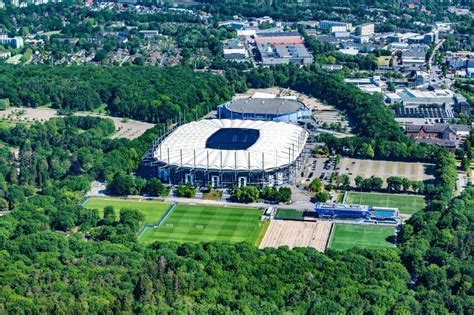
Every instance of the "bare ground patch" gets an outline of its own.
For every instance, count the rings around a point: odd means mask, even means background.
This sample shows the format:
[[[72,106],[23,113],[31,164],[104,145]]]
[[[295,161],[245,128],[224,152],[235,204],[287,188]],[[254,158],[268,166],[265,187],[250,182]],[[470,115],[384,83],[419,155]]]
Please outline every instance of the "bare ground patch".
[[[277,248],[281,246],[287,246],[291,249],[297,247],[311,247],[321,252],[324,252],[329,239],[332,223],[330,222],[314,222],[294,221],[272,220],[270,225],[260,245],[260,248],[273,247]]]
[[[121,138],[134,139],[139,137],[147,130],[153,127],[155,124],[129,119],[125,119],[117,117],[89,112],[78,112],[74,115],[83,116],[91,116],[112,119],[116,129],[116,133],[112,135],[112,138]],[[61,117],[57,114],[57,110],[49,108],[28,108],[10,107],[3,111],[0,111],[0,119],[12,121],[35,122],[35,121],[44,122],[55,117]]]
[[[343,158],[339,165],[339,174],[345,174],[349,176],[351,181],[351,185],[355,186],[355,177],[360,176],[364,178],[368,178],[372,176],[382,178],[384,182],[383,186],[386,187],[386,178],[393,176],[397,176],[415,181],[433,180],[434,165],[426,163],[413,162],[382,161],[361,159]]]

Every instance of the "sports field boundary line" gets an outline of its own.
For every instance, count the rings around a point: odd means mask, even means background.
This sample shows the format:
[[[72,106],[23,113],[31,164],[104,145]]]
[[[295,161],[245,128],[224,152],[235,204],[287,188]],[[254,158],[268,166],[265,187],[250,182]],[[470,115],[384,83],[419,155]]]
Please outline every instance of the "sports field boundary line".
[[[143,235],[148,228],[154,228],[159,227],[174,209],[177,205],[177,203],[173,203],[168,209],[162,217],[158,223],[144,224],[145,225],[141,228],[137,234],[137,240]]]
[[[90,198],[89,196],[83,196],[85,197],[81,199],[78,203],[79,206],[84,206]]]
[[[327,239],[323,253],[324,252],[329,248],[329,247],[332,241],[335,228],[335,226],[336,224],[331,222],[331,226],[328,239]]]
[[[147,224],[145,224],[139,231],[137,234],[137,240],[141,237],[148,228],[150,226]]]
[[[346,202],[347,197],[348,195],[348,191],[345,191],[343,196],[342,203],[343,204],[347,203]]]
[[[166,219],[176,207],[177,205],[177,203],[173,203],[168,209],[165,213],[160,220],[157,225],[158,227],[161,226]]]
[[[417,197],[417,196],[421,198],[421,197],[425,198],[426,196],[422,194],[419,194],[411,192],[404,192],[402,193],[382,191],[366,191],[348,190],[350,191],[346,191],[346,193],[366,194],[377,195],[381,195],[400,196],[406,196],[404,197],[410,196]]]

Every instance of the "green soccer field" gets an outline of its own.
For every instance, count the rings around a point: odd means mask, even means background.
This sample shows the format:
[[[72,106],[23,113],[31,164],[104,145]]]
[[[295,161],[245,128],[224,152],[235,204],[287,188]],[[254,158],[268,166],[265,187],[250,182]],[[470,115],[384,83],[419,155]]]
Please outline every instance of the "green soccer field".
[[[254,244],[259,236],[259,232],[264,225],[259,219],[262,212],[255,209],[236,208],[189,205],[177,205],[160,227],[154,228],[148,228],[140,238],[140,242],[147,243],[158,241],[195,242],[210,242],[215,241],[227,243],[234,243],[244,241]]]
[[[376,248],[393,247],[393,244],[386,240],[387,238],[394,235],[395,231],[394,227],[370,226],[343,224],[335,224],[333,233],[331,237],[329,248],[337,250],[344,250],[355,247],[366,248]]]
[[[348,193],[345,203],[350,204],[364,204],[372,206],[381,207],[389,207],[398,208],[401,213],[406,214],[412,214],[416,212],[425,208],[426,204],[424,197],[419,195],[393,194],[356,192],[352,191]]]
[[[304,212],[290,209],[278,209],[276,214],[275,217],[277,219],[298,220],[303,220],[304,214]]]
[[[89,198],[83,206],[87,208],[93,209],[97,209],[100,211],[100,215],[102,216],[104,208],[108,206],[113,206],[117,216],[118,217],[120,209],[124,208],[135,209],[140,211],[145,217],[145,223],[151,224],[152,223],[158,223],[164,214],[171,205],[161,202],[157,201],[133,200],[127,200],[115,198]]]

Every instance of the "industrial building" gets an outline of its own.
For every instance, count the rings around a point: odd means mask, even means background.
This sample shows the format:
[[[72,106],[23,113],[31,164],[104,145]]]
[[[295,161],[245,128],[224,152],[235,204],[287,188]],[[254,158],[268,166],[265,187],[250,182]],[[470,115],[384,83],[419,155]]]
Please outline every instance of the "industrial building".
[[[429,124],[446,122],[454,118],[454,113],[451,109],[437,108],[397,108],[395,111],[396,121],[402,125],[411,124]]]
[[[313,57],[305,48],[303,39],[300,34],[288,32],[268,32],[264,33],[257,33],[256,35],[255,42],[261,58],[262,64],[267,65],[282,64],[295,63],[307,65],[313,63]]]
[[[352,31],[352,25],[353,24],[344,22],[336,21],[329,21],[325,20],[319,22],[319,28],[323,30],[327,30],[332,28],[331,27],[337,26],[341,26],[345,28],[346,31]]]
[[[417,107],[420,105],[429,105],[434,104],[439,105],[443,105],[447,104],[451,105],[455,103],[455,95],[452,91],[448,90],[444,90],[440,89],[432,91],[427,90],[405,89],[403,91],[396,93],[401,97],[404,107]]]
[[[144,177],[159,177],[164,183],[175,184],[187,183],[194,185],[206,186],[210,184],[214,187],[244,186],[248,184],[260,186],[276,186],[291,182],[296,178],[306,156],[304,149],[308,136],[307,131],[297,125],[280,122],[249,120],[212,119],[196,121],[183,125],[176,128],[168,134],[161,135],[154,143],[151,150],[143,157],[140,170],[140,174]]]
[[[254,97],[250,98],[233,100],[218,107],[217,109],[219,118],[234,119],[268,120],[278,122],[297,123],[298,120],[307,118],[311,116],[311,110],[304,104],[295,99],[275,97],[273,98],[259,98]]]
[[[408,50],[403,52],[402,55],[402,64],[405,66],[413,65],[416,66],[425,65],[426,61],[426,56],[428,49],[429,48],[425,45],[411,45]]]
[[[375,25],[372,23],[365,23],[367,24],[358,25],[356,28],[356,34],[359,36],[371,36],[374,34],[375,30]]]
[[[225,44],[223,48],[224,58],[229,60],[238,61],[246,61],[248,56],[248,53],[246,48],[243,43],[241,43],[236,39],[234,39]]]

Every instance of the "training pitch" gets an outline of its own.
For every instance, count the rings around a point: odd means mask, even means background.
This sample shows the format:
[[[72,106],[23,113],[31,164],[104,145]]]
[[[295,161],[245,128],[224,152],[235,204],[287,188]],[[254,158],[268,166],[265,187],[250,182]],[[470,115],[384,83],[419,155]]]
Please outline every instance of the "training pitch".
[[[149,224],[154,223],[158,223],[166,211],[170,206],[170,204],[168,204],[156,201],[134,200],[128,200],[116,198],[89,198],[83,206],[90,209],[97,209],[100,211],[100,215],[102,216],[104,208],[108,206],[113,206],[115,211],[118,219],[120,209],[124,208],[135,209],[141,212],[145,217],[145,223]]]
[[[385,207],[398,208],[401,213],[410,215],[416,212],[425,208],[426,204],[424,197],[420,195],[394,194],[356,192],[352,191],[347,193],[348,194],[345,203],[350,204],[363,204],[378,207]]]
[[[290,209],[278,209],[275,216],[276,219],[289,220],[303,220],[304,212]]]
[[[337,250],[344,250],[355,247],[366,248],[378,248],[393,247],[393,244],[386,240],[389,237],[394,236],[395,231],[393,227],[356,225],[344,224],[335,224],[331,238],[329,248]]]
[[[262,213],[260,210],[253,209],[188,205],[177,205],[160,227],[152,228],[148,228],[139,239],[144,243],[149,243],[157,241],[175,241],[180,243],[187,242],[210,242],[214,241],[228,243],[233,243],[245,241],[255,244],[260,235],[260,231],[264,225],[259,219]]]

